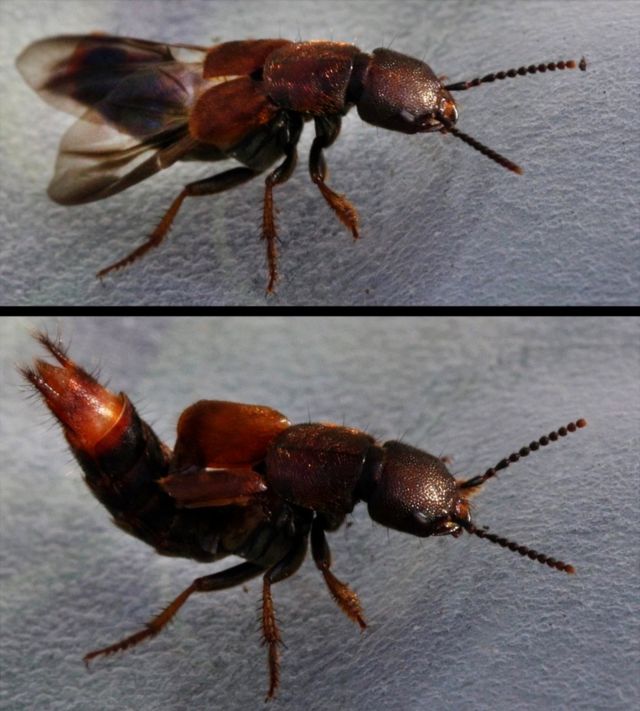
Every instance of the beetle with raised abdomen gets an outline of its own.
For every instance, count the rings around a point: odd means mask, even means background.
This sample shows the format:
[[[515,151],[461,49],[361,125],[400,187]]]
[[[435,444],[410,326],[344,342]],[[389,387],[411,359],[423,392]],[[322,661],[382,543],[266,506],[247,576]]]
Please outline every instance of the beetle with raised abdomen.
[[[472,521],[469,500],[485,482],[521,458],[587,425],[581,418],[521,448],[481,474],[458,480],[449,472],[444,460],[398,441],[379,442],[361,430],[325,423],[291,424],[285,416],[269,407],[203,399],[188,407],[179,417],[177,442],[172,450],[161,442],[152,429],[138,414],[126,395],[111,392],[71,360],[61,345],[40,334],[38,339],[60,365],[41,360],[21,371],[61,424],[67,442],[83,470],[86,483],[120,528],[154,547],[158,553],[209,563],[233,554],[245,558],[245,563],[196,579],[140,631],[86,655],[85,661],[126,649],[159,633],[193,593],[222,590],[262,576],[262,634],[268,650],[269,682],[267,698],[273,697],[279,684],[280,637],[272,596],[272,585],[293,575],[303,562],[310,542],[312,557],[337,605],[363,630],[366,626],[358,595],[333,574],[326,533],[338,529],[359,501],[366,503],[373,522],[420,537],[475,534],[557,570],[573,573],[574,567],[476,526]]]
[[[326,166],[323,153],[338,137],[342,118],[354,105],[362,119],[372,125],[409,134],[439,131],[454,135],[509,170],[520,174],[522,168],[455,128],[459,113],[451,93],[500,79],[585,66],[585,60],[551,62],[495,73],[470,81],[444,84],[426,63],[384,47],[367,54],[352,44],[326,41],[296,42],[280,39],[231,41],[210,47],[165,43],[97,34],[82,36],[58,36],[33,43],[18,57],[17,66],[25,79],[50,105],[81,117],[62,139],[54,176],[47,193],[55,201],[68,206],[106,198],[128,188],[180,160],[215,161],[232,158],[242,165],[185,185],[147,240],[125,257],[98,272],[100,277],[132,263],[163,240],[186,197],[211,195],[243,184],[282,160],[266,177],[261,234],[266,244],[269,275],[267,291],[273,291],[277,280],[277,235],[274,217],[273,188],[289,179],[297,161],[296,147],[305,121],[314,120],[316,134],[309,155],[309,174],[324,198],[355,239],[359,236],[358,214],[349,201],[326,185]]]

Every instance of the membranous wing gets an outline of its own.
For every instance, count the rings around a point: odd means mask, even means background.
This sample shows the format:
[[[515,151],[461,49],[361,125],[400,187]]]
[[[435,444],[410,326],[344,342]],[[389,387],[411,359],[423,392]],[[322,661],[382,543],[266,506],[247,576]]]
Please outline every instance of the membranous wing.
[[[63,204],[78,204],[102,199],[128,188],[196,150],[199,144],[189,135],[188,124],[189,112],[203,89],[225,79],[205,80],[201,77],[206,48],[187,45],[171,45],[135,39],[96,34],[85,36],[62,36],[46,39],[30,45],[18,58],[17,66],[26,81],[49,103],[59,109],[80,117],[63,137],[52,181],[48,189],[51,199]],[[211,151],[208,159],[222,158]]]

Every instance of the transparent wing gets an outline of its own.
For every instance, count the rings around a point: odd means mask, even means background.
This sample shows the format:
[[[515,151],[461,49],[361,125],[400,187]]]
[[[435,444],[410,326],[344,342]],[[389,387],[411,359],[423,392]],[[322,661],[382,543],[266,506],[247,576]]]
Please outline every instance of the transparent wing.
[[[169,166],[189,153],[198,143],[188,135],[186,128],[160,137],[152,142],[138,140],[105,123],[88,123],[81,119],[72,126],[63,138],[56,163],[54,176],[48,187],[48,193],[51,199],[61,204],[70,205],[96,201],[120,192]]]
[[[207,48],[187,45],[170,45],[137,39],[95,34],[50,37],[33,43],[26,48],[17,59],[16,66],[27,83],[46,101],[58,109],[81,117],[87,106],[92,106],[107,96],[122,79],[142,69],[160,64],[175,63],[191,64],[195,67],[202,64]]]
[[[54,176],[48,188],[49,197],[62,204],[78,204],[102,199],[132,186],[194,151],[200,144],[189,136],[188,121],[190,110],[203,87],[223,80],[202,80],[202,62],[207,48],[185,45],[170,45],[142,40],[102,35],[60,36],[42,40],[29,46],[18,58],[17,65],[24,78],[48,103],[80,118],[62,138]],[[210,151],[208,159],[221,158]]]
[[[189,112],[197,96],[202,80],[198,72],[183,64],[167,62],[156,66],[141,69],[119,81],[108,94],[81,115],[80,119],[68,130],[61,141],[54,177],[48,190],[51,199],[63,204],[76,204],[102,199],[125,189],[175,162],[197,146],[197,142],[189,136],[188,127]]]

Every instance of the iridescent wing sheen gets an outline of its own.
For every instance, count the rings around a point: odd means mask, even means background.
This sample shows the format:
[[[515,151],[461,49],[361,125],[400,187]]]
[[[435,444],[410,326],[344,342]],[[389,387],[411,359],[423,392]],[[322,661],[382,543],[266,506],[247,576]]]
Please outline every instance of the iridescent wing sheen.
[[[61,141],[54,177],[48,189],[49,196],[58,203],[75,204],[101,199],[119,192],[169,166],[195,148],[198,142],[189,135],[188,126],[189,111],[195,100],[202,81],[198,73],[180,64],[168,63],[154,67],[142,69],[124,78],[102,99],[86,111],[66,133]]]
[[[190,137],[188,129],[189,112],[202,89],[220,81],[202,80],[202,63],[206,49],[187,45],[170,45],[134,39],[99,35],[52,37],[32,44],[18,57],[17,66],[27,82],[51,105],[80,117],[62,139],[54,176],[48,190],[51,199],[63,204],[77,204],[102,199],[128,188],[189,154],[198,147],[198,142]],[[223,157],[211,151],[207,158],[214,159]]]
[[[202,64],[208,48],[189,45],[171,45],[136,39],[97,34],[90,35],[65,35],[48,38],[32,43],[20,55],[16,61],[16,66],[27,83],[46,101],[56,108],[80,117],[88,106],[92,106],[107,96],[123,78],[145,68],[166,63]]]

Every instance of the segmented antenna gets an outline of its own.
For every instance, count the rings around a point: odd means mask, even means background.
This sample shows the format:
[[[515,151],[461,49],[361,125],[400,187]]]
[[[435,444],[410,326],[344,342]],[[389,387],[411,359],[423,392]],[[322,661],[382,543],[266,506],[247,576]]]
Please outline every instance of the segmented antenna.
[[[571,574],[575,573],[575,568],[571,565],[540,553],[527,547],[491,533],[483,529],[478,528],[470,522],[461,519],[457,522],[466,529],[469,533],[488,540],[522,555],[558,570]]]
[[[442,115],[438,115],[438,120],[444,127],[445,132],[449,133],[457,137],[487,157],[509,170],[520,175],[524,172],[522,168],[508,159],[489,148],[467,134],[458,129],[447,119]]]
[[[586,60],[583,56],[579,62],[575,60],[565,60],[521,67],[489,74],[469,81],[464,81],[446,85],[444,88],[449,91],[463,91],[483,84],[514,77],[551,71],[580,68],[584,72],[587,66]],[[448,120],[442,115],[438,115],[438,121],[442,123],[445,131],[459,138],[473,148],[505,168],[519,175],[523,175],[523,169],[508,159],[482,144],[475,139],[460,131]]]
[[[463,81],[447,85],[443,87],[449,91],[464,91],[482,84],[529,74],[544,73],[548,71],[552,71],[578,68],[582,71],[586,71],[587,65],[586,59],[584,57],[578,62],[575,60],[562,60],[550,63],[525,66],[510,70],[493,73],[468,81]]]
[[[558,429],[520,449],[519,451],[511,454],[506,458],[502,459],[497,465],[486,470],[484,474],[473,477],[458,484],[458,489],[468,489],[478,487],[494,476],[500,471],[507,468],[511,464],[516,462],[522,457],[526,457],[531,453],[536,451],[541,447],[547,446],[550,442],[554,442],[570,433],[574,432],[578,429],[585,427],[587,424],[586,420],[581,418]],[[487,534],[480,537],[489,537]]]

